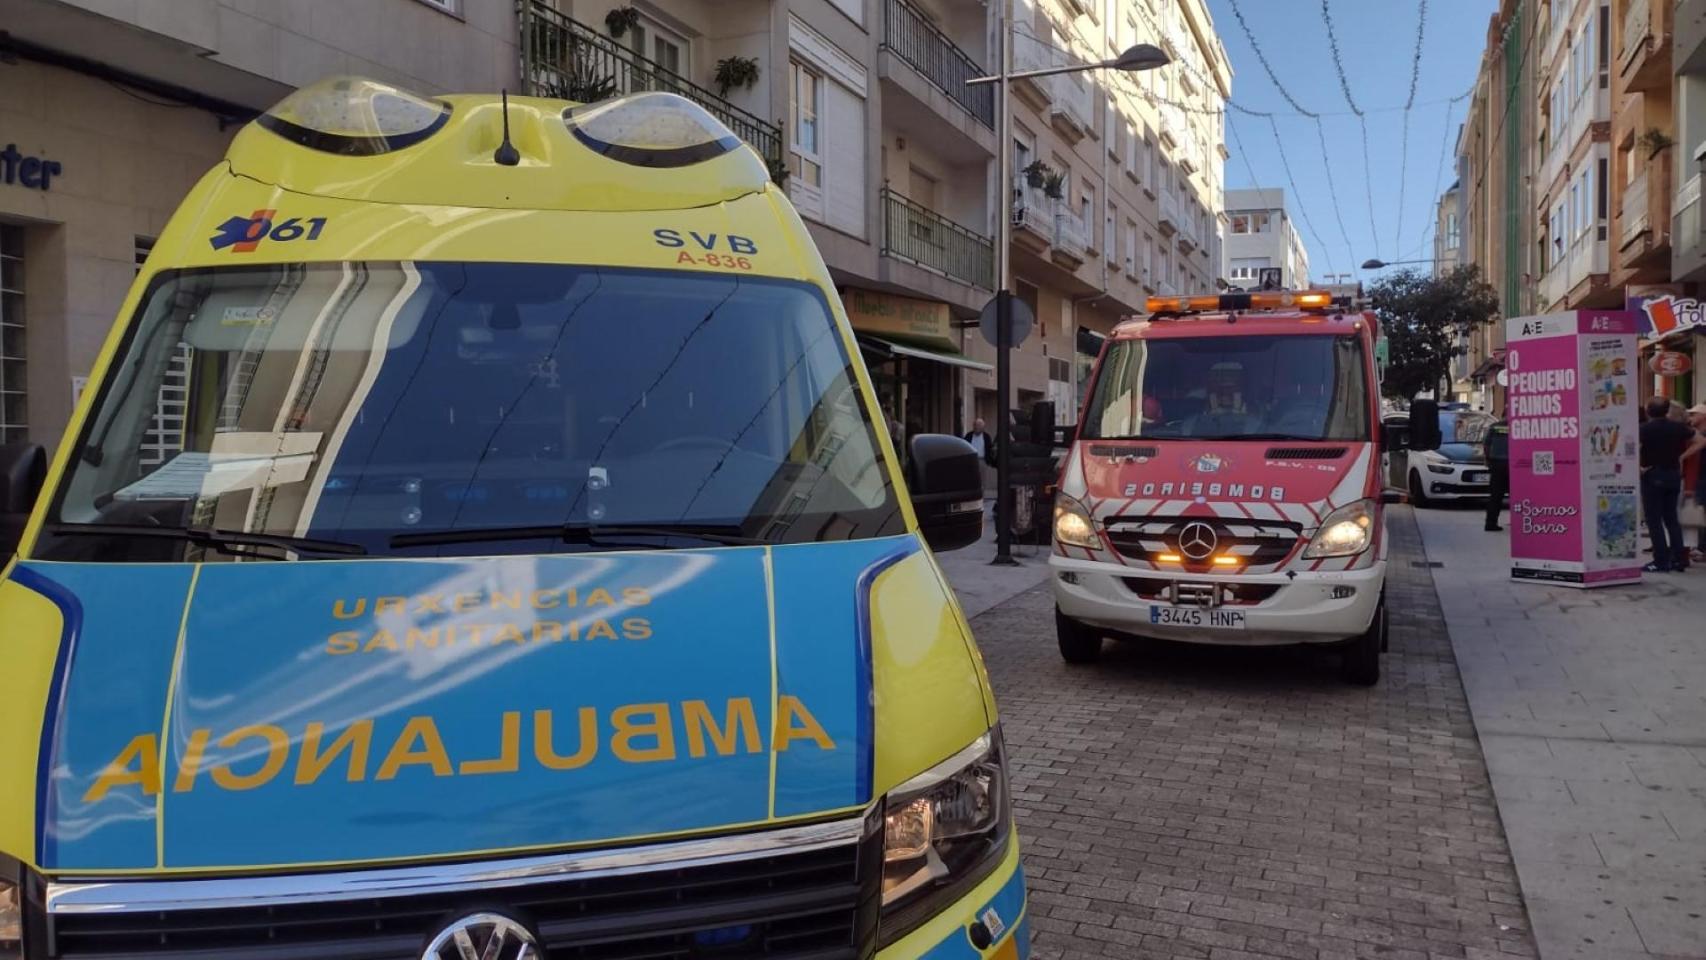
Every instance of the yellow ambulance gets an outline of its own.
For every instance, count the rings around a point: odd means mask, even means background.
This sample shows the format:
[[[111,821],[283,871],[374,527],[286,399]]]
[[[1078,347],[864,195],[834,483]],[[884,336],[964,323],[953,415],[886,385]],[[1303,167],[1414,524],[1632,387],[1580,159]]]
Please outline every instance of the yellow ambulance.
[[[1025,958],[1026,903],[996,704],[970,631],[931,552],[976,541],[983,517],[977,457],[957,437],[921,436],[894,450],[831,280],[806,230],[757,155],[690,100],[652,92],[591,104],[486,96],[429,97],[350,77],[301,89],[247,127],[182,204],[134,284],[56,456],[20,444],[0,451],[0,513],[9,525],[0,595],[0,958],[158,957],[281,958]]]

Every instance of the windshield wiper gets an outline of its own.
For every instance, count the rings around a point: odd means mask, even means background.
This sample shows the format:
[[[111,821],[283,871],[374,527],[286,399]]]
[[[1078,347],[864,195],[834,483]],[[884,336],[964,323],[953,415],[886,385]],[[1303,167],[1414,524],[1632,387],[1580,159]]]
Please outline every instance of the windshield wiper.
[[[571,544],[650,549],[675,549],[666,543],[653,542],[644,538],[688,538],[711,544],[738,546],[763,545],[771,541],[740,536],[738,526],[677,523],[615,525],[579,524],[459,529],[393,535],[388,542],[394,548],[539,539],[552,539]]]
[[[252,532],[230,531],[207,528],[201,528],[102,523],[55,523],[48,526],[49,532],[58,535],[83,536],[129,536],[180,540],[239,556],[268,557],[264,554],[231,549],[240,546],[262,546],[323,555],[356,556],[367,555],[367,549],[359,544],[341,541]]]

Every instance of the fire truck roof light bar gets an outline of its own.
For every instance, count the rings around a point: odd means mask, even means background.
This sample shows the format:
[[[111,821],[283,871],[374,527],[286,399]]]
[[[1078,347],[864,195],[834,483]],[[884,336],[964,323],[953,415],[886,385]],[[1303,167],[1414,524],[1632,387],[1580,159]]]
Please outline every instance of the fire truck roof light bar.
[[[1307,291],[1291,291],[1240,293],[1181,297],[1147,297],[1146,310],[1151,314],[1183,314],[1190,313],[1294,308],[1321,309],[1333,306],[1333,297],[1328,291],[1311,290]]]

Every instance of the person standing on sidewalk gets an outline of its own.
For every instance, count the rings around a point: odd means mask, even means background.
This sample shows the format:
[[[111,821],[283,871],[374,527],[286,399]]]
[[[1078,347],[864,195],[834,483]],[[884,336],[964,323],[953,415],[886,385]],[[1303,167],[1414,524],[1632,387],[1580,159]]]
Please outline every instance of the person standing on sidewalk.
[[[1683,541],[1678,510],[1682,484],[1681,461],[1706,446],[1706,440],[1699,437],[1688,426],[1669,418],[1670,400],[1656,396],[1647,405],[1648,420],[1640,427],[1640,485],[1643,510],[1654,547],[1654,558],[1643,569],[1649,572],[1674,572],[1687,568],[1687,547]]]
[[[1497,533],[1503,529],[1498,522],[1500,513],[1509,490],[1509,421],[1501,419],[1488,428],[1483,441],[1483,454],[1489,470],[1489,488],[1485,512],[1484,530]]]

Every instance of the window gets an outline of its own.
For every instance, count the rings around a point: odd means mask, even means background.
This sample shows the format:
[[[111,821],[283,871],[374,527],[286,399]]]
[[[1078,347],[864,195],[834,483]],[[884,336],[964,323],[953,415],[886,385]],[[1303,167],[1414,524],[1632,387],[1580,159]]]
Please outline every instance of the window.
[[[1549,225],[1549,235],[1551,239],[1551,258],[1547,267],[1554,266],[1562,260],[1565,247],[1565,204],[1561,201],[1553,208]]]
[[[1446,216],[1445,246],[1446,250],[1457,250],[1460,244],[1460,236],[1458,218],[1456,212],[1448,212]]]
[[[791,87],[791,128],[792,150],[791,175],[814,187],[822,187],[821,119],[824,79],[816,70],[797,61],[791,61],[792,80]]]
[[[632,49],[641,56],[649,58],[667,70],[680,76],[686,76],[690,70],[688,41],[684,37],[642,14],[629,32]]]
[[[1582,218],[1580,214],[1580,192],[1578,183],[1572,183],[1569,188],[1568,205],[1565,214],[1566,219],[1564,224],[1567,237],[1574,237],[1580,230]]]
[[[1230,261],[1230,272],[1229,279],[1236,281],[1243,280],[1254,281],[1259,279],[1259,270],[1272,266],[1271,258],[1263,257],[1254,258],[1235,258]]]
[[[418,0],[429,6],[455,16],[460,16],[460,0]]]
[[[23,269],[23,228],[0,223],[0,444],[27,441],[28,426]]]
[[[1142,238],[1142,248],[1141,279],[1147,284],[1153,284],[1153,257],[1155,246],[1153,239],[1149,234],[1145,233]]]
[[[1138,233],[1135,221],[1127,219],[1124,225],[1124,239],[1123,243],[1124,261],[1124,268],[1127,275],[1134,278],[1138,277],[1137,268],[1137,243]]]
[[[1262,234],[1271,232],[1271,213],[1266,211],[1248,211],[1240,213],[1235,213],[1230,216],[1230,234]]]
[[[145,466],[158,466],[182,451],[190,376],[194,352],[188,344],[180,341],[171,354],[157,394],[156,405],[141,443],[140,463]],[[138,236],[133,239],[135,271],[139,273],[155,243],[155,238]]]

